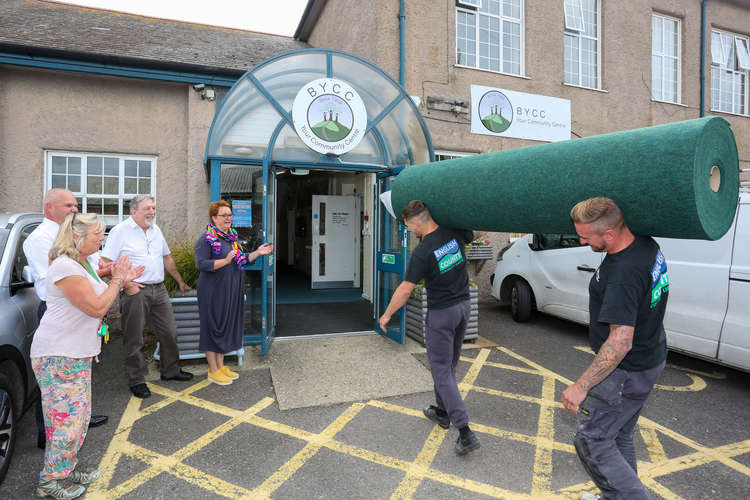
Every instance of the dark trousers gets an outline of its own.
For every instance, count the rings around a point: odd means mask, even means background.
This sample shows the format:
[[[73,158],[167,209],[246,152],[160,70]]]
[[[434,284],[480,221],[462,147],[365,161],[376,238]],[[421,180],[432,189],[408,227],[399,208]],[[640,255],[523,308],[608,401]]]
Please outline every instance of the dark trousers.
[[[444,309],[428,309],[425,322],[425,337],[427,352],[434,384],[434,389],[437,406],[445,410],[454,426],[459,429],[467,425],[469,421],[465,405],[457,386],[455,371],[461,352],[462,345],[470,312],[470,301],[467,300]]]
[[[656,367],[642,371],[633,372],[617,369],[591,390],[579,409],[579,421],[574,443],[578,456],[587,472],[601,491],[603,499],[639,500],[652,498],[638,478],[635,448],[633,440],[633,434],[639,415],[647,397],[665,366],[664,362]]]
[[[141,351],[143,346],[143,329],[147,323],[160,342],[160,371],[162,376],[169,377],[177,375],[180,369],[178,362],[179,356],[176,340],[177,336],[177,328],[168,294],[163,283],[147,285],[134,295],[121,293],[120,297],[121,311],[121,320],[124,339],[125,359],[124,366],[130,387],[145,382],[145,377],[148,371],[145,359]]]

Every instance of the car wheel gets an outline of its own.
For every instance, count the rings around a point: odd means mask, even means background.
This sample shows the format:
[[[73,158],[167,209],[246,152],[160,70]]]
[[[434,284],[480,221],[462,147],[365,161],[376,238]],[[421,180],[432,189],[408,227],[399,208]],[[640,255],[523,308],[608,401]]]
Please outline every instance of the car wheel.
[[[514,282],[511,292],[511,310],[513,319],[517,322],[523,323],[530,320],[532,311],[532,293],[528,284],[524,281],[519,279]]]
[[[20,418],[20,397],[19,388],[16,380],[11,379],[13,373],[16,371],[14,366],[10,373],[0,372],[0,484],[4,479],[7,471],[13,454],[16,439],[17,429],[17,424]]]

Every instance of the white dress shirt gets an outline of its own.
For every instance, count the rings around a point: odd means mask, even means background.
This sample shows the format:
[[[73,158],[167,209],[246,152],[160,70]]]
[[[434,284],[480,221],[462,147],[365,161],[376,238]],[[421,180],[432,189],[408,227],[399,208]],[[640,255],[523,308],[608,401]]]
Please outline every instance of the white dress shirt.
[[[132,218],[128,218],[112,228],[108,236],[101,256],[113,261],[123,255],[128,256],[133,267],[143,265],[145,269],[142,275],[134,281],[145,284],[161,283],[164,279],[164,268],[163,257],[171,253],[160,229],[155,223],[145,231],[134,222]]]
[[[44,218],[43,222],[27,237],[23,244],[23,250],[30,268],[35,290],[38,296],[42,301],[46,301],[47,296],[46,289],[46,280],[49,263],[49,252],[57,236],[60,225],[48,218]]]

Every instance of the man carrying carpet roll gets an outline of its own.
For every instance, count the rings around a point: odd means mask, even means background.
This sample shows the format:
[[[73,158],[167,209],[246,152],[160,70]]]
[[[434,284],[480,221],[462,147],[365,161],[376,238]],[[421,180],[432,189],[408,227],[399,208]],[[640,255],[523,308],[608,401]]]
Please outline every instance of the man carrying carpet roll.
[[[470,297],[464,245],[474,240],[473,231],[459,230],[438,226],[431,216],[427,207],[420,200],[411,200],[402,211],[402,219],[411,232],[421,240],[412,253],[404,280],[397,288],[383,315],[379,319],[379,325],[385,332],[393,314],[406,304],[417,283],[424,279],[427,294],[428,310],[425,322],[425,341],[433,379],[436,404],[423,409],[424,415],[444,429],[448,429],[451,421],[460,432],[454,450],[460,456],[480,447],[478,439],[470,429],[466,408],[458,388],[455,373],[470,312]]]
[[[652,498],[638,478],[633,433],[641,410],[649,393],[663,370],[667,354],[666,340],[663,322],[668,296],[669,283],[665,259],[658,245],[651,237],[632,235],[618,206],[610,198],[596,197],[575,204],[570,214],[582,244],[587,244],[596,252],[606,252],[606,256],[589,283],[589,342],[596,355],[579,379],[562,393],[561,400],[567,410],[578,415],[578,425],[573,444],[584,467],[601,492],[601,496],[585,493],[581,499],[603,498],[635,500]]]

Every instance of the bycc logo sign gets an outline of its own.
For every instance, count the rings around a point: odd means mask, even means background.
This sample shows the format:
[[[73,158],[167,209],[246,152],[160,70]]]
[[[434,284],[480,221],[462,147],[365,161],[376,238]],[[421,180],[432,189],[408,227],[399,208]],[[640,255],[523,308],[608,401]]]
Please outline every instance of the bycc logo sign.
[[[503,132],[509,128],[513,120],[513,107],[508,98],[501,92],[493,90],[485,93],[480,99],[478,109],[479,117],[484,127],[491,132],[496,133]]]

